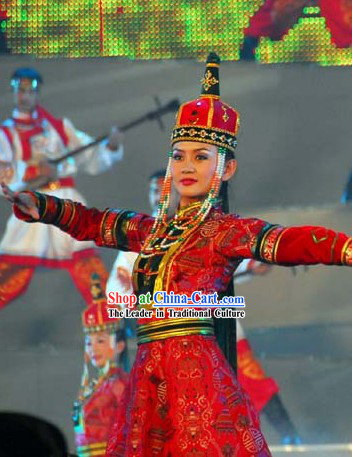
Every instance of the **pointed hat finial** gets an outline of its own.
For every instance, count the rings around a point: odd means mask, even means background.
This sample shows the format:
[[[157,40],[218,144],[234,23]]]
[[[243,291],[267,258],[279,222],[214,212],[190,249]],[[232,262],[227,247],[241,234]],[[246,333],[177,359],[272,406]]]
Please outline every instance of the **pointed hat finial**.
[[[216,53],[212,52],[208,56],[206,63],[206,67],[204,76],[201,81],[202,85],[201,90],[201,96],[209,96],[218,97],[220,96],[219,81],[219,74],[220,58]]]

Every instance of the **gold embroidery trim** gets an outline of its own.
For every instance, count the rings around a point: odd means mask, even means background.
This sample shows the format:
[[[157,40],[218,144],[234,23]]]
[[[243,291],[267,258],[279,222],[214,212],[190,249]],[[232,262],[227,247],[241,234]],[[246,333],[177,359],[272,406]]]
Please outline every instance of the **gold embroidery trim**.
[[[137,331],[137,336],[138,344],[141,344],[173,337],[187,336],[196,334],[212,336],[214,335],[214,331],[213,320],[208,318],[190,319],[178,318],[176,319],[163,319],[159,321],[154,321],[148,324],[139,325]],[[185,328],[181,327],[179,326],[185,324]],[[141,331],[146,333],[141,335]],[[180,327],[176,328],[176,326]]]
[[[236,114],[238,115],[237,118],[236,125],[234,133],[236,135],[239,129],[240,125],[240,118],[238,113]]]
[[[224,133],[229,135],[231,136],[234,134],[229,130],[227,130],[216,127],[212,127],[212,131]],[[186,129],[190,129],[192,127],[189,125],[183,124],[176,127],[172,130],[182,129],[182,128]],[[207,126],[198,126],[196,127],[201,129],[203,128],[207,128]],[[228,106],[227,104],[226,106]]]
[[[83,446],[79,446],[77,449],[83,450],[88,449],[94,449],[102,446],[106,446],[107,443],[105,442],[101,442],[99,443],[95,443],[88,445]]]
[[[210,128],[212,126],[212,122],[214,111],[214,102],[212,98],[210,100],[210,105],[208,113],[207,124],[207,128]]]
[[[105,244],[111,246],[117,246],[118,242],[114,232],[113,231],[116,227],[118,221],[124,212],[123,210],[117,212],[107,209],[102,219],[100,227],[100,235]],[[112,222],[108,220],[110,215],[112,217],[116,216]],[[106,227],[107,222],[111,226]]]
[[[222,104],[228,108],[231,112],[235,112],[237,119],[235,128],[234,133],[234,135],[238,132],[240,124],[240,116],[238,111],[228,104],[226,103],[222,100]]]
[[[86,452],[93,451],[101,451],[106,449],[107,443],[108,442],[100,442],[96,443],[93,443],[89,445],[82,446],[78,446],[77,449],[78,453],[82,455],[82,456],[86,455],[88,456],[92,456],[95,454],[88,453]]]
[[[202,94],[201,98],[210,98],[218,100],[220,99],[220,96],[212,94]]]
[[[341,258],[341,262],[343,265],[347,265],[349,260],[353,259],[352,258],[352,247],[351,243],[352,243],[352,237],[348,238],[344,245],[342,249]]]
[[[199,334],[200,335],[214,336],[214,329],[205,328],[203,329],[198,327],[192,328],[194,327],[189,327],[185,329],[171,329],[160,332],[153,333],[153,335],[147,335],[139,337],[138,338],[137,344],[141,344],[150,342],[154,341],[163,340],[168,338],[186,336]]]
[[[147,324],[138,325],[137,330],[138,332],[145,331],[152,329],[157,329],[161,327],[166,327],[183,324],[191,324],[200,323],[200,321],[213,326],[213,319],[207,318],[170,318],[166,319],[160,319],[156,321],[152,321]]]
[[[278,228],[278,226],[274,226],[266,232],[261,241],[259,252],[261,258],[263,258],[263,257],[262,253],[264,248],[264,244],[265,244],[269,236],[274,230]]]
[[[229,119],[228,112],[227,114],[227,109],[223,104],[221,107],[223,111],[223,115],[222,118],[224,122],[227,122]]]
[[[204,77],[201,79],[201,83],[206,91],[208,91],[212,86],[217,84],[219,82],[212,74],[210,70],[207,70]]]
[[[338,233],[337,233],[331,246],[331,250],[330,261],[332,263],[334,263],[334,249],[336,245],[339,235]]]
[[[71,224],[75,216],[76,212],[76,205],[72,203],[70,203],[71,209],[72,209],[72,213],[70,218],[67,224],[64,224],[69,227]]]
[[[176,126],[178,126],[179,125],[181,116],[183,112],[185,106],[191,102],[187,102],[181,105],[177,114],[176,122]]]
[[[210,144],[212,144],[217,146],[228,147],[232,149],[233,150],[235,149],[236,145],[228,144],[229,143],[226,144],[220,141],[216,141],[209,139],[204,139],[201,141]],[[179,141],[194,141],[198,139],[200,137],[196,136],[192,137],[182,136],[181,139],[175,139],[174,144]],[[233,139],[232,142],[234,141]]]
[[[47,198],[44,194],[45,206],[45,208],[42,216],[40,217],[43,218],[44,218],[47,212],[48,206],[47,202]],[[39,202],[39,198],[37,196],[36,199],[37,197],[37,202]]]
[[[110,209],[106,209],[102,218],[102,219],[99,230],[100,235],[101,239],[105,242],[104,233],[104,227],[105,221],[109,212],[110,212]]]
[[[109,246],[113,246],[113,242],[112,227],[116,220],[116,213],[114,213],[113,211],[109,213],[105,222],[104,230],[105,244]]]
[[[283,235],[288,229],[289,228],[286,228],[282,230],[282,231],[279,235],[275,243],[274,250],[273,258],[275,263],[277,263],[277,252],[279,245],[279,243]]]
[[[60,222],[62,218],[64,213],[65,213],[67,206],[67,202],[68,201],[64,200],[63,204],[61,204],[60,212],[57,218],[57,221]]]
[[[114,222],[112,229],[112,236],[115,246],[119,245],[118,244],[116,233],[116,229],[119,218],[120,218],[118,214]]]
[[[201,201],[197,201],[197,202],[192,203],[182,208],[181,208],[177,211],[177,215],[178,217],[182,217],[186,215],[189,211],[196,210],[194,209],[199,208],[202,206],[202,202]]]

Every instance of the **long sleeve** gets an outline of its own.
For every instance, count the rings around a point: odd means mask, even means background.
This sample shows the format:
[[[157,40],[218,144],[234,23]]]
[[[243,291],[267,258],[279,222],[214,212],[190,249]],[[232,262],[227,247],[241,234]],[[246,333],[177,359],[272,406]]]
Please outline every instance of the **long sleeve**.
[[[334,265],[352,265],[352,238],[344,234],[322,227],[313,226],[291,227],[271,226],[262,232],[258,239],[255,256],[260,260],[281,265],[319,264]]]
[[[28,192],[35,197],[40,217],[38,221],[22,212],[15,203],[14,210],[16,217],[27,222],[39,222],[54,225],[74,238],[81,241],[86,240],[90,240],[95,242],[99,246],[116,248],[125,251],[129,251],[140,252],[144,242],[149,233],[154,221],[150,216],[145,215],[126,210],[108,209],[104,211],[100,211],[94,208],[90,209],[79,203],[68,200],[61,199],[36,192]]]
[[[346,235],[323,227],[310,226],[294,227],[285,227],[274,225],[258,219],[242,219],[229,214],[222,225],[222,229],[216,241],[218,248],[224,255],[234,258],[252,258],[266,263],[292,266],[297,265],[323,264],[330,265],[352,265],[352,239]]]

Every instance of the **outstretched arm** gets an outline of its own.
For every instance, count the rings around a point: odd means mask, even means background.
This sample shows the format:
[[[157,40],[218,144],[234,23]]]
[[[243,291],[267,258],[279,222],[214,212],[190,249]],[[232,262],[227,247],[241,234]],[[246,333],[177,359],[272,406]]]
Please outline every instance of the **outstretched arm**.
[[[225,255],[232,257],[252,258],[268,263],[288,266],[317,264],[338,265],[352,265],[352,238],[344,234],[322,227],[312,226],[290,227],[284,227],[277,225],[273,225],[258,219],[244,219],[228,217],[222,227],[223,229],[216,243]]]
[[[312,226],[292,227],[270,226],[261,233],[258,239],[255,251],[255,256],[261,260],[282,265],[298,265],[302,264],[306,265],[315,264],[338,265],[352,265],[352,238],[343,233],[338,232],[324,227]]]
[[[79,203],[62,199],[37,192],[26,192],[14,193],[6,185],[2,184],[2,188],[5,196],[14,205],[13,209],[15,216],[26,222],[40,222],[56,226],[77,240],[91,240],[100,246],[117,248],[121,250],[139,252],[153,224],[153,218],[142,214],[135,213],[131,211],[106,209],[105,211],[100,211],[94,208],[90,209]]]

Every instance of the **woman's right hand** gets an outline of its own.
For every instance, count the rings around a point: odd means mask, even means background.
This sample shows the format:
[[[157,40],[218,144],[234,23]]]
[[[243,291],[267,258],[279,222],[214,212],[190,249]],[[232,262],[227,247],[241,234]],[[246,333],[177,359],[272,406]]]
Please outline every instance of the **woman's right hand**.
[[[29,215],[33,218],[39,220],[39,212],[37,207],[35,198],[32,194],[24,192],[15,193],[2,181],[1,185],[3,193],[6,199],[17,206],[23,213]]]

